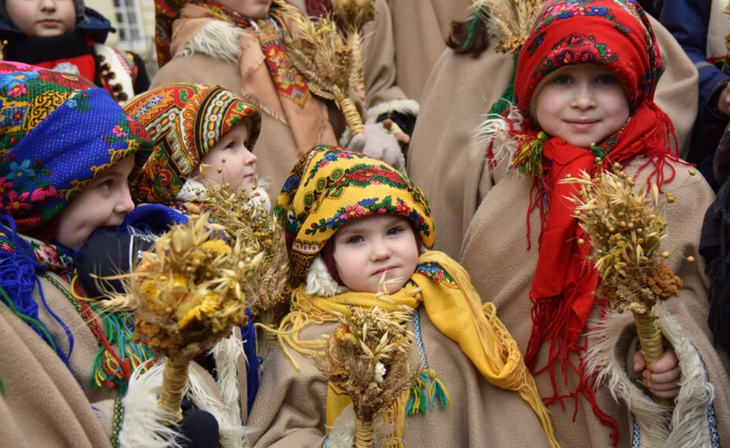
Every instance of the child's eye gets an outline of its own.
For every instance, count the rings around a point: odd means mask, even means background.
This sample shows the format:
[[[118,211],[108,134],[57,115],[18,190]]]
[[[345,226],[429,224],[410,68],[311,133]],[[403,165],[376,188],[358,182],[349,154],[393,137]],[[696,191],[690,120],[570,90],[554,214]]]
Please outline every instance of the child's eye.
[[[363,238],[360,236],[351,236],[344,242],[347,244],[355,244],[359,243],[363,241]]]
[[[404,230],[401,226],[397,226],[388,230],[387,235],[390,236],[396,235],[400,233]]]
[[[566,75],[557,75],[553,81],[556,84],[564,85],[572,82],[572,78],[570,76]]]
[[[105,190],[111,190],[113,186],[113,179],[107,179],[99,185],[99,188],[101,188]]]
[[[599,84],[612,84],[618,82],[617,78],[613,75],[602,75],[597,78],[596,82]]]

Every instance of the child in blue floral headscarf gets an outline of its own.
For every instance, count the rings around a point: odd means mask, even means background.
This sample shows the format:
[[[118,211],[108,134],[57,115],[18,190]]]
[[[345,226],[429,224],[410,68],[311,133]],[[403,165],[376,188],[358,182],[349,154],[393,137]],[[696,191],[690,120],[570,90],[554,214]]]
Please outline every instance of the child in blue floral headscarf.
[[[72,256],[99,227],[119,227],[134,206],[128,188],[127,179],[133,168],[135,152],[149,147],[149,137],[144,128],[129,117],[108,93],[82,78],[19,63],[0,62],[0,300],[7,309],[24,321],[53,349],[75,377],[112,441],[124,433],[130,404],[123,405],[121,400],[135,369],[154,358],[144,341],[133,341],[134,323],[132,316],[122,313],[104,313],[93,300],[76,300],[85,293],[73,282],[75,268]],[[216,437],[218,426],[209,414],[208,424]],[[5,381],[4,388],[22,387],[22,383]]]

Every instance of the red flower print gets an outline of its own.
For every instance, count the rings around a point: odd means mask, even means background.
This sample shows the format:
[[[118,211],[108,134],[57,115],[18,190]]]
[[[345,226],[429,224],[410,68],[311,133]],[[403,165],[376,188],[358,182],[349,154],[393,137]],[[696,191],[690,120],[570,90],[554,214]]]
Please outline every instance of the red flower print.
[[[81,77],[64,73],[49,71],[39,74],[39,79],[49,82],[58,84],[65,87],[76,90],[83,90],[95,87],[89,81]]]
[[[34,202],[39,202],[39,201],[55,199],[58,197],[57,190],[52,186],[46,186],[48,187],[39,188],[34,191],[31,195],[31,201]]]
[[[396,204],[396,208],[398,213],[400,214],[407,215],[411,212],[411,208],[404,202],[400,200],[398,200]]]
[[[113,134],[117,136],[118,137],[126,136],[129,134],[128,133],[124,131],[120,125],[116,125],[112,130]]]
[[[2,176],[4,177],[0,177],[0,195],[5,195],[13,185],[14,184],[10,181],[5,178],[7,177]]]
[[[344,213],[339,216],[342,220],[350,218],[358,218],[362,216],[366,211],[364,208],[358,205],[351,206],[347,206]]]
[[[18,197],[17,192],[13,191],[9,191],[7,196],[9,201],[5,205],[5,209],[9,211],[11,214],[20,210],[28,209],[32,208],[30,204],[24,203],[30,194],[30,192],[23,193]]]
[[[7,92],[9,96],[16,98],[26,93],[27,93],[27,89],[21,84],[17,84]]]

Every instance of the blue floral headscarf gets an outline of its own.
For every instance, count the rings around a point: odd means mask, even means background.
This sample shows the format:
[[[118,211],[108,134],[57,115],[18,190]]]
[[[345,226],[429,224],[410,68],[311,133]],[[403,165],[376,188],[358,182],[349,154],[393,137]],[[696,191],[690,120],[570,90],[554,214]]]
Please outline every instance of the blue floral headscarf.
[[[19,63],[0,61],[0,206],[2,214],[13,217],[19,231],[38,229],[53,219],[96,178],[122,159],[149,145],[149,138],[145,129],[130,118],[107,92],[81,77],[57,72]]]

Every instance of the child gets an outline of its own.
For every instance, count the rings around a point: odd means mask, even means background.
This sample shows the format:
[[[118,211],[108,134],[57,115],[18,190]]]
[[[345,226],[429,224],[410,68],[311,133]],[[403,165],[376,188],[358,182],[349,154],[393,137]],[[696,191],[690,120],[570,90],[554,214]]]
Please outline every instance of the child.
[[[186,214],[199,211],[199,202],[208,186],[225,186],[232,191],[238,189],[244,190],[254,202],[269,211],[270,202],[265,190],[259,186],[256,169],[256,156],[252,152],[261,128],[261,119],[257,108],[222,87],[188,83],[178,83],[152,89],[134,99],[125,106],[125,111],[146,128],[154,143],[151,149],[137,153],[135,174],[130,182],[133,198],[140,203],[168,205]],[[258,372],[259,360],[257,355],[253,319],[249,319],[249,326],[242,329],[245,344],[246,368],[239,369],[242,375],[247,371]],[[242,406],[243,422],[253,401],[258,385],[258,375],[246,374],[239,386],[240,392],[246,398],[248,406]]]
[[[155,358],[144,342],[133,342],[134,319],[126,313],[105,313],[96,301],[76,299],[85,292],[75,285],[73,255],[98,228],[116,228],[134,207],[126,181],[134,166],[134,153],[149,146],[149,138],[144,128],[129,118],[108,94],[85,79],[18,63],[0,62],[0,97],[2,124],[0,139],[0,188],[2,204],[0,250],[2,305],[24,320],[56,353],[73,375],[85,395],[108,439],[123,446],[135,446],[133,434],[159,440],[156,430],[175,435],[171,429],[152,425],[147,413],[132,396],[140,397],[138,389],[129,385],[132,372]],[[177,429],[193,440],[196,426],[208,440],[218,440],[218,423],[211,415],[192,412]],[[215,396],[215,386],[207,387],[205,376],[193,373],[192,380]],[[6,390],[19,384],[4,382]]]
[[[177,83],[153,89],[137,97],[125,107],[125,111],[146,128],[154,143],[152,149],[137,155],[137,167],[131,183],[134,199],[140,202],[170,205],[185,210],[185,202],[197,199],[206,189],[206,185],[227,185],[228,190],[244,189],[249,195],[255,191],[262,196],[264,206],[269,207],[269,202],[264,190],[259,188],[256,167],[257,157],[252,152],[261,128],[261,121],[258,109],[222,87],[188,83]]]
[[[727,434],[729,376],[712,346],[705,321],[707,316],[706,284],[700,266],[683,261],[685,256],[696,255],[702,216],[713,196],[710,187],[672,153],[673,127],[667,115],[653,102],[654,89],[664,66],[646,14],[632,0],[557,0],[546,3],[520,53],[515,76],[515,105],[503,116],[490,118],[484,126],[496,162],[505,159],[493,172],[495,186],[482,202],[466,236],[462,262],[475,281],[476,290],[495,299],[506,326],[514,334],[556,423],[556,435],[564,447],[630,445],[632,440],[642,446],[715,446],[717,436]],[[682,295],[656,307],[667,346],[663,359],[647,366],[637,347],[632,317],[608,310],[606,302],[593,296],[600,281],[596,269],[585,260],[589,250],[569,199],[578,192],[574,184],[560,183],[563,178],[609,169],[613,163],[620,163],[639,187],[655,182],[663,192],[676,191],[677,200],[667,207],[669,265],[686,283]],[[677,400],[675,409],[656,404],[634,380],[634,372],[640,372],[649,390],[658,397]],[[509,175],[506,163],[522,175]]]
[[[84,77],[107,90],[120,104],[124,104],[136,93],[144,92],[150,86],[144,64],[139,56],[131,52],[121,51],[104,44],[108,33],[114,31],[108,20],[92,9],[85,8],[83,0],[0,0],[0,39],[7,41],[4,56],[5,60],[17,61]]]
[[[292,311],[278,330],[281,344],[274,349],[265,366],[258,394],[248,424],[257,432],[252,436],[257,446],[320,446],[325,438],[327,446],[346,446],[333,433],[352,437],[351,431],[333,424],[347,403],[328,390],[327,382],[305,354],[315,354],[323,348],[322,335],[336,329],[337,316],[348,312],[348,305],[384,308],[392,312],[406,306],[413,314],[423,372],[430,376],[431,405],[439,394],[442,409],[417,408],[407,417],[405,400],[389,416],[406,424],[397,426],[395,437],[405,446],[556,446],[549,418],[535,393],[533,384],[512,341],[489,306],[485,312],[466,274],[456,262],[439,252],[421,252],[421,246],[432,247],[435,236],[429,208],[419,189],[392,167],[358,153],[324,146],[315,148],[296,165],[278,198],[276,212],[285,227],[292,274],[304,283],[297,288],[292,301]],[[428,383],[411,387],[425,394],[429,401]],[[519,418],[519,432],[506,424]],[[444,388],[446,393],[436,394],[434,390]],[[390,430],[394,421],[386,417]]]
[[[473,2],[468,19],[454,23],[449,45],[432,71],[428,89],[424,92],[416,128],[412,136],[408,166],[409,177],[420,186],[429,198],[439,235],[436,248],[458,259],[466,231],[480,203],[495,185],[492,167],[484,163],[484,139],[476,138],[474,130],[484,121],[485,113],[494,112],[500,114],[514,101],[513,84],[516,57],[545,0],[531,2],[524,8],[512,8],[512,0],[478,0]],[[667,112],[674,124],[681,155],[686,157],[695,115],[697,70],[670,33],[650,17],[660,50],[667,67],[657,86],[655,102]],[[409,1],[397,1],[398,8],[407,9]]]
[[[151,84],[155,87],[177,82],[194,82],[212,85],[220,85],[257,105],[262,112],[263,128],[258,144],[258,171],[272,182],[269,194],[276,194],[288,175],[289,170],[303,154],[317,144],[337,144],[337,137],[344,132],[343,116],[333,103],[320,98],[310,89],[306,74],[302,74],[293,64],[283,44],[282,17],[272,0],[264,1],[211,0],[199,3],[185,3],[177,16],[178,1],[158,0],[158,10],[172,14],[167,23],[158,14],[158,29],[172,34],[158,36],[158,55],[161,67]],[[386,158],[391,154],[400,155],[400,148],[395,138],[378,125],[366,125],[367,144]]]

